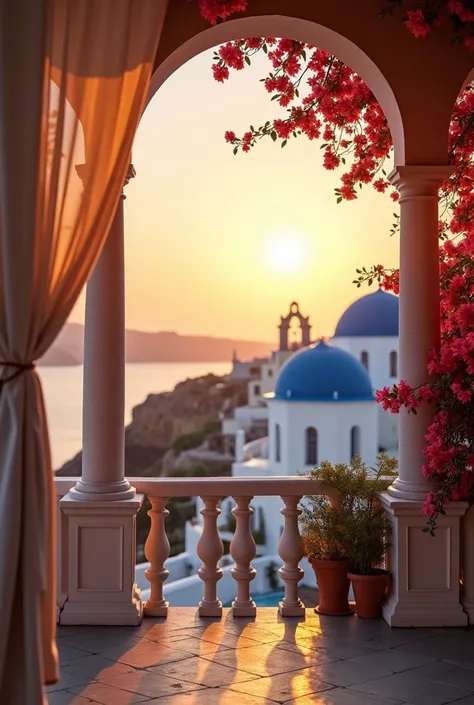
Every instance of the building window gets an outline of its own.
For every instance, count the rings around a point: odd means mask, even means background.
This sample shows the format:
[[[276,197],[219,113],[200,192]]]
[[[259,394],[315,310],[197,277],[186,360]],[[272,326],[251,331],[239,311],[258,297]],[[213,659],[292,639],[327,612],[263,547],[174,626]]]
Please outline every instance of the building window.
[[[356,456],[360,456],[361,452],[361,432],[359,426],[353,426],[350,433],[351,455],[351,460]]]
[[[276,462],[280,462],[281,456],[281,433],[280,426],[279,424],[275,424],[275,460]]]
[[[314,427],[310,427],[306,429],[306,464],[309,465],[316,466],[318,462],[318,436],[317,431]]]
[[[390,354],[390,377],[395,378],[399,377],[398,376],[398,365],[397,352],[393,350]]]
[[[260,385],[255,385],[254,389],[254,393],[256,396],[260,396],[261,394],[261,389]]]
[[[368,372],[369,369],[369,356],[367,351],[362,351],[360,357],[361,362],[364,367]]]

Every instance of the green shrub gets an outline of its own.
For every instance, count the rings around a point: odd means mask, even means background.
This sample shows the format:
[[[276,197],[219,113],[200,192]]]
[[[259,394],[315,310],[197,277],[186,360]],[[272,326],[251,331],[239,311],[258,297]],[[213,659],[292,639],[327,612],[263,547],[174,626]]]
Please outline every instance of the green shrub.
[[[174,440],[172,444],[172,448],[175,454],[178,455],[182,452],[196,448],[200,446],[204,441],[207,435],[204,430],[198,431],[181,435]]]
[[[377,497],[377,493],[387,489],[396,473],[397,460],[380,454],[375,468],[369,468],[356,456],[349,465],[324,462],[308,474],[310,478],[337,491],[338,499],[333,505],[325,495],[316,495],[308,497],[301,516],[302,536],[306,554],[318,559],[331,560],[351,560],[351,570],[363,574],[370,574],[382,563],[387,545],[387,539],[390,527],[383,508]]]

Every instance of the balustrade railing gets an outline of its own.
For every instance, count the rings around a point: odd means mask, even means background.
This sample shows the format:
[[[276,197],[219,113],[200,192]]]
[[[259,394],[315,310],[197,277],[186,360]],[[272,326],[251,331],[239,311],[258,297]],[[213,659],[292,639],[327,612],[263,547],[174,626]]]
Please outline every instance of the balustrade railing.
[[[282,564],[278,572],[284,587],[284,596],[278,607],[282,616],[303,616],[304,606],[298,595],[298,585],[304,573],[299,564],[303,556],[302,543],[298,523],[300,500],[306,495],[324,494],[337,503],[337,491],[305,477],[268,477],[216,478],[128,478],[138,493],[148,496],[151,506],[149,512],[151,527],[145,546],[145,555],[150,565],[144,573],[150,584],[150,595],[144,606],[144,615],[155,617],[167,616],[170,606],[163,593],[163,588],[169,573],[165,565],[170,553],[170,546],[165,529],[165,520],[169,513],[166,507],[169,498],[187,496],[200,497],[203,505],[200,511],[203,518],[202,532],[197,547],[197,556],[203,563],[197,572],[203,583],[203,596],[199,603],[199,615],[221,617],[223,606],[218,596],[218,583],[224,573],[219,565],[224,549],[219,533],[217,520],[221,512],[218,505],[222,498],[231,496],[236,504],[232,511],[236,521],[236,529],[229,548],[234,564],[230,572],[236,583],[235,598],[231,604],[234,617],[256,615],[256,606],[251,596],[250,584],[257,574],[252,564],[256,554],[256,545],[251,531],[252,501],[255,497],[281,497],[282,503],[283,529],[279,540],[278,551]],[[67,577],[63,571],[66,543],[62,544],[64,524],[58,521],[58,613],[67,598]],[[59,501],[75,484],[77,478],[54,478],[59,511]]]
[[[161,478],[157,479],[129,478],[138,491],[147,496],[152,507],[150,511],[151,527],[145,546],[145,555],[151,566],[145,574],[150,582],[150,597],[144,605],[145,616],[167,616],[169,605],[163,596],[163,587],[168,575],[165,563],[169,556],[169,544],[165,531],[166,503],[173,496],[199,496],[202,500],[203,529],[197,548],[198,557],[203,562],[198,574],[204,584],[202,598],[199,604],[199,615],[204,616],[221,616],[223,607],[218,595],[218,583],[222,576],[222,569],[218,566],[223,554],[223,544],[219,535],[217,521],[220,511],[218,504],[221,498],[231,496],[236,502],[232,512],[236,519],[236,528],[230,547],[230,554],[235,564],[230,572],[236,583],[236,596],[232,603],[233,616],[256,616],[256,606],[251,597],[250,585],[256,574],[251,562],[256,556],[256,545],[252,534],[250,521],[253,511],[250,505],[254,497],[263,496],[281,497],[283,505],[280,511],[284,518],[283,530],[280,537],[278,551],[283,564],[279,571],[279,575],[284,585],[284,596],[279,605],[281,616],[303,616],[305,607],[298,596],[298,585],[304,573],[299,566],[303,553],[298,521],[300,510],[297,505],[305,495],[325,494],[333,500],[338,501],[335,490],[303,477],[253,477],[249,478]]]

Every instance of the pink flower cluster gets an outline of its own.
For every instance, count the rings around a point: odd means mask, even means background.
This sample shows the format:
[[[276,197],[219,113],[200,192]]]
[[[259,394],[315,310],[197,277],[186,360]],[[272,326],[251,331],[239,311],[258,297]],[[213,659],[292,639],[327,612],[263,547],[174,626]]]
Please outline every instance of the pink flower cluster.
[[[244,11],[247,8],[248,0],[198,0],[199,8],[201,15],[212,24],[216,24],[218,20],[224,20],[231,15],[235,13]]]

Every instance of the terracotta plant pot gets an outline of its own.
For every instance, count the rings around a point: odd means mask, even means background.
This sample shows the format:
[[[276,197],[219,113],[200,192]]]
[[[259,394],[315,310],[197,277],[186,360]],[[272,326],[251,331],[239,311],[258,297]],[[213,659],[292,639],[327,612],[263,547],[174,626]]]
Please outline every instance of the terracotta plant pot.
[[[349,562],[344,560],[336,561],[324,560],[309,558],[309,561],[313,568],[315,573],[319,591],[319,604],[316,608],[316,611],[322,614],[333,615],[348,615],[353,613],[348,601],[350,584],[347,571],[348,571]]]
[[[370,575],[361,575],[352,573],[348,573],[348,577],[352,583],[353,590],[356,604],[356,610],[359,617],[369,619],[373,619],[381,616],[383,602],[388,583],[389,574],[388,571],[380,570],[376,574]]]

